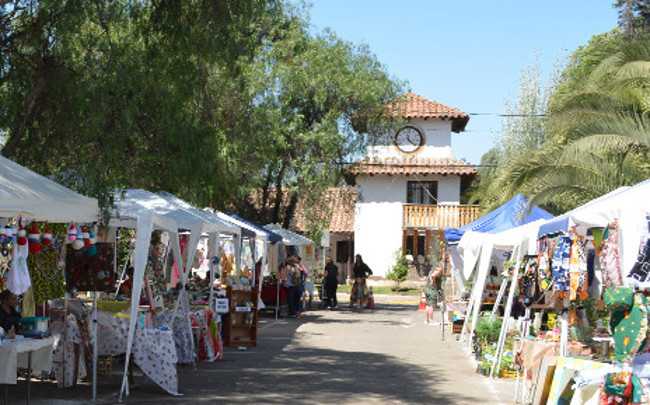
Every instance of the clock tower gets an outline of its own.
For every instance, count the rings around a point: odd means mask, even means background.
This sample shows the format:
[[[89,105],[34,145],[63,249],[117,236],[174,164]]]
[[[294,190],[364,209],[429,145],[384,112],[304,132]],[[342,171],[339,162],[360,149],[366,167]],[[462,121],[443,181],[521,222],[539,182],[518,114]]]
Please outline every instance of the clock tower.
[[[433,266],[435,239],[444,228],[460,226],[459,219],[469,217],[463,214],[466,207],[460,207],[460,191],[471,183],[476,174],[476,169],[451,156],[451,134],[463,132],[470,117],[460,110],[425,98],[413,93],[408,93],[388,103],[386,107],[388,113],[401,119],[402,124],[393,129],[371,134],[372,143],[367,146],[367,155],[350,169],[355,176],[356,196],[354,234],[354,252],[360,254],[376,275],[383,276],[393,265],[395,252],[400,248],[416,262],[429,266]]]

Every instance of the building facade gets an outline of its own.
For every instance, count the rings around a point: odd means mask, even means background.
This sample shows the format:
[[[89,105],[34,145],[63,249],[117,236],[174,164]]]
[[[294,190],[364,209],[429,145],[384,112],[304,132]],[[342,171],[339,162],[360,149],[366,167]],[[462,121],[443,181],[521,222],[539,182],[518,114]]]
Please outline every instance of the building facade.
[[[364,260],[373,270],[375,276],[385,276],[395,262],[395,256],[400,248],[423,274],[438,260],[440,234],[444,229],[458,227],[470,222],[478,217],[478,208],[474,206],[464,206],[460,204],[461,191],[470,184],[476,174],[476,170],[452,156],[451,139],[453,132],[459,133],[465,129],[469,116],[458,109],[441,104],[409,92],[388,105],[388,111],[404,119],[404,124],[397,127],[394,131],[370,134],[366,155],[353,169],[356,181],[356,198],[354,212],[354,253],[361,254]]]

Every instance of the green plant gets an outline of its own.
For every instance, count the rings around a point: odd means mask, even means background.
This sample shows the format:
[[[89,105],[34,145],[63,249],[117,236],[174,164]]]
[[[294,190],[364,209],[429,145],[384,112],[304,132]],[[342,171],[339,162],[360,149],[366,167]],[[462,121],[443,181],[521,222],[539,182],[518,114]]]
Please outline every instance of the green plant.
[[[406,258],[401,248],[394,253],[394,259],[395,261],[393,265],[386,275],[386,278],[390,280],[398,282],[398,289],[401,282],[405,281],[408,273],[409,269]]]
[[[477,323],[475,333],[476,337],[480,341],[485,344],[495,343],[498,341],[501,329],[502,324],[502,320],[495,319],[490,322],[490,314],[484,311],[481,316]]]

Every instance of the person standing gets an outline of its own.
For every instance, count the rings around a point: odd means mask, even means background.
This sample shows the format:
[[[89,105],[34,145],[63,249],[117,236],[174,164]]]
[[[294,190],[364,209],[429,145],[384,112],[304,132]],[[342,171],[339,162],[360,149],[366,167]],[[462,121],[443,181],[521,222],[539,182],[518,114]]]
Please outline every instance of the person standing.
[[[328,256],[326,259],[326,265],[324,269],[324,280],[325,288],[326,300],[325,304],[327,309],[337,309],[337,300],[336,293],[338,285],[338,268],[333,262],[333,258]]]
[[[372,270],[369,267],[363,260],[360,254],[355,255],[355,263],[353,269],[354,284],[351,291],[349,308],[352,308],[355,302],[359,301],[360,308],[363,308],[363,302],[367,299],[366,284],[366,280],[368,276],[373,274]]]
[[[286,261],[287,272],[288,274],[285,282],[285,286],[287,291],[288,311],[289,312],[288,316],[291,318],[296,318],[299,313],[299,304],[300,298],[299,293],[299,289],[302,282],[302,270],[296,263],[294,259],[290,258]]]
[[[442,280],[443,266],[439,265],[434,271],[430,272],[427,283],[425,287],[426,306],[425,315],[425,324],[436,326],[440,323],[434,320],[434,310],[441,296]]]

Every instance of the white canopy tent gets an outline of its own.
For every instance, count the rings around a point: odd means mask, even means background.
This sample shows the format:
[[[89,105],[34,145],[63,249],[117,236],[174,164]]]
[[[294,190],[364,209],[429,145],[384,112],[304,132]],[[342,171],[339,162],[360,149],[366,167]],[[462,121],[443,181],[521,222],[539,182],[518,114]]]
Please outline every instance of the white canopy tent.
[[[80,222],[89,223],[96,222],[99,218],[99,209],[97,200],[77,193],[0,155],[0,218],[8,218],[21,217],[29,221],[48,221],[54,223]],[[96,378],[96,369],[93,369],[93,400],[96,396],[95,384]],[[94,329],[93,337],[96,342],[96,329]]]
[[[218,255],[220,234],[230,234],[237,239],[241,239],[241,227],[235,225],[206,210],[201,210],[193,206],[187,202],[167,192],[158,192],[157,194],[164,198],[172,204],[204,220],[205,221],[202,228],[202,232],[208,235],[208,249],[214,257]],[[210,292],[209,301],[211,307],[214,301],[214,286],[213,288],[215,274],[211,270],[210,275]]]
[[[128,190],[117,190],[115,198],[117,211],[109,224],[113,227],[131,227],[136,229],[136,240],[134,256],[134,276],[131,301],[131,314],[127,344],[126,363],[120,396],[129,394],[128,381],[128,365],[135,333],[139,300],[144,278],[151,232],[156,229],[170,231],[170,241],[175,260],[181,271],[180,277],[182,288],[174,308],[175,315],[180,303],[184,314],[189,307],[189,303],[185,286],[188,280],[188,274],[194,256],[188,253],[184,267],[182,263],[178,231],[187,229],[190,233],[190,239],[186,248],[190,252],[194,251],[203,232],[218,232],[223,229],[235,230],[235,228],[227,227],[222,223],[215,221],[208,221],[206,217],[191,212],[183,208],[172,197],[165,198],[160,195],[144,190],[126,189]],[[191,333],[190,340],[194,340]]]
[[[644,235],[648,233],[648,222],[646,218],[650,212],[648,201],[650,194],[650,179],[630,187],[618,189],[598,199],[592,201],[568,213],[568,228],[577,227],[577,233],[586,234],[587,229],[597,227],[601,228],[606,226],[614,220],[618,220],[619,226],[619,255],[622,272],[624,276],[631,270],[637,258],[640,243]]]
[[[60,223],[73,222],[96,222],[99,217],[98,203],[96,199],[81,195],[20,165],[0,155],[0,217],[22,217],[28,220],[45,221]]]
[[[303,247],[315,244],[312,240],[289,230],[283,228],[279,225],[275,224],[269,224],[264,226],[264,228],[282,237],[282,241],[283,245]],[[276,288],[276,295],[275,316],[277,320],[279,316],[279,304],[280,288]],[[271,268],[278,268],[279,264],[277,260],[278,255],[274,253],[273,257],[276,258],[276,263],[270,263]],[[313,285],[312,287],[312,293],[313,291]],[[302,251],[300,254],[303,255]]]
[[[466,320],[471,311],[472,317],[471,327],[466,322],[461,334],[463,338],[469,330],[468,348],[470,348],[474,330],[479,314],[485,282],[489,271],[490,260],[494,250],[512,250],[511,259],[515,260],[518,266],[525,255],[535,253],[536,247],[537,233],[540,225],[547,220],[539,220],[495,234],[489,234],[477,232],[469,232],[464,235],[459,246],[462,254],[467,251],[472,258],[463,260],[465,264],[471,263],[474,257],[472,268],[478,260],[478,267],[476,271],[476,276],[470,297],[470,301],[467,309]],[[508,300],[514,293],[514,289],[511,288]],[[468,241],[462,241],[467,237]],[[506,311],[509,309],[506,303]]]

